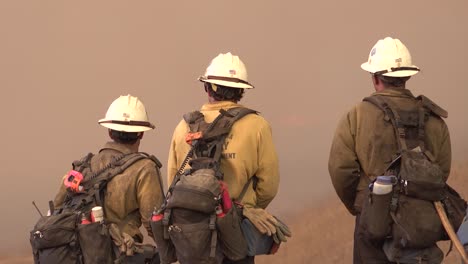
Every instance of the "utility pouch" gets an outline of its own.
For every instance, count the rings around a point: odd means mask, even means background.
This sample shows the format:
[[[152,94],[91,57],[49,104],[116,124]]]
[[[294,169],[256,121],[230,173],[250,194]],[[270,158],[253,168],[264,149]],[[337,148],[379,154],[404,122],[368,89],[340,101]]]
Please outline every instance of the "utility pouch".
[[[108,226],[98,222],[93,223],[85,224],[79,224],[77,228],[78,232],[78,238],[82,252],[83,256],[84,263],[104,263],[113,264],[113,243],[109,231]]]
[[[368,199],[364,201],[360,219],[359,223],[362,225],[365,235],[372,239],[378,240],[383,239],[389,235],[391,231],[391,226],[392,220],[390,214],[390,209],[393,192],[385,194],[374,194],[370,192],[368,195]]]
[[[169,264],[177,261],[177,257],[175,251],[174,245],[170,239],[164,239],[164,229],[163,218],[156,221],[150,220],[150,224],[154,239],[157,246],[157,249],[159,253],[159,257],[162,264]]]
[[[219,233],[219,237],[221,241],[221,247],[224,255],[230,260],[236,261],[245,258],[247,255],[247,243],[244,237],[241,227],[241,223],[242,219],[240,214],[238,210],[241,210],[234,205],[223,217],[217,217],[216,221],[216,225]]]
[[[250,256],[270,254],[272,253],[272,249],[275,243],[272,237],[265,234],[260,233],[255,226],[251,223],[249,219],[245,218],[242,221],[241,227],[247,244],[247,255]]]
[[[180,179],[174,187],[172,193],[167,202],[167,208],[184,208],[209,214],[213,212],[216,207],[218,202],[217,199],[221,191],[219,181],[215,176],[214,170],[210,169],[199,169],[190,174],[181,176]]]
[[[71,264],[82,263],[79,254],[79,245],[77,241],[76,230],[77,215],[74,213],[64,213],[59,215],[45,216],[41,217],[30,234],[30,241],[34,255],[34,263]]]
[[[395,220],[396,220],[393,224],[392,233],[393,237],[398,243],[397,247],[402,248],[423,248],[432,246],[443,237],[444,231],[441,221],[432,201],[422,200],[400,194],[398,202],[398,210],[396,211]]]
[[[446,184],[443,176],[444,174],[438,165],[430,161],[425,153],[414,151],[404,151],[401,156],[400,178],[403,184],[402,188],[405,195],[429,201],[441,201],[444,197]]]
[[[218,245],[220,244],[216,242],[217,236],[215,228],[216,227],[210,228],[210,220],[191,224],[183,224],[173,223],[169,228],[169,235],[176,249],[177,260],[182,264],[194,263],[213,264],[218,264],[222,263],[223,257]],[[211,250],[214,245],[215,249]]]
[[[450,222],[454,229],[454,230],[458,230],[462,224],[467,212],[467,202],[459,195],[457,191],[456,191],[448,185],[446,187],[445,197],[442,201],[448,218]],[[450,239],[446,233],[443,237],[447,240]]]

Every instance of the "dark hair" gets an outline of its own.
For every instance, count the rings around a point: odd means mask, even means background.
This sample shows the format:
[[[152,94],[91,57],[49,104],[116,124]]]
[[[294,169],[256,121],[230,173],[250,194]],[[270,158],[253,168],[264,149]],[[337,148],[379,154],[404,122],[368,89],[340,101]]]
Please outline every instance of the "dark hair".
[[[244,89],[240,88],[227,87],[225,86],[215,84],[217,88],[215,92],[212,87],[212,84],[210,83],[205,82],[204,84],[205,90],[208,94],[216,100],[219,101],[232,101],[237,102],[241,100],[243,96],[244,92]]]
[[[110,135],[113,140],[119,143],[124,144],[135,144],[140,137],[140,133],[142,132],[128,132],[112,130],[111,128],[110,133]]]
[[[410,80],[410,76],[406,77],[393,77],[381,75],[377,75],[377,76],[383,83],[385,87],[399,87],[397,88],[405,87],[406,81]]]

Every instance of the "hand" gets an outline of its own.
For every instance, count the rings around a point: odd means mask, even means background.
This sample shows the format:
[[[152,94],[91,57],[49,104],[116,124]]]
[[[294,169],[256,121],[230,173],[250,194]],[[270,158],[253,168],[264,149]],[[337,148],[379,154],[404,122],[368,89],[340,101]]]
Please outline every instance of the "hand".
[[[133,256],[135,252],[135,242],[133,238],[128,234],[122,231],[123,243],[125,246],[125,252],[127,256]]]
[[[280,244],[282,242],[287,242],[286,236],[287,237],[291,237],[292,235],[291,231],[290,230],[287,225],[282,222],[282,221],[275,217],[277,221],[276,232],[277,233],[273,234],[273,240],[274,240],[276,244]]]
[[[121,232],[117,225],[113,223],[111,223],[109,228],[109,232],[115,244],[119,249],[119,252],[128,256],[132,256],[137,251],[136,249],[136,245],[134,239],[128,234],[124,232]]]
[[[278,222],[276,218],[268,213],[268,212],[261,208],[244,207],[243,211],[243,215],[250,220],[260,233],[265,234],[269,236],[271,236],[276,233],[277,229]]]

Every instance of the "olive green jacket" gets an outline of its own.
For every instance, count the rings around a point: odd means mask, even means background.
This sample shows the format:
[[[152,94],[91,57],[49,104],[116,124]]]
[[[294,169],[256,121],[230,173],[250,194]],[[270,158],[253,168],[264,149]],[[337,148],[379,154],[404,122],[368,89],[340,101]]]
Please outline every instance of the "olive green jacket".
[[[354,215],[360,212],[365,190],[375,177],[382,174],[393,159],[398,149],[398,145],[392,125],[389,121],[384,120],[385,115],[378,107],[369,102],[363,101],[350,110],[340,121],[336,130],[331,148],[328,167],[332,182],[336,192],[341,200],[350,212]],[[442,118],[431,112],[425,124],[425,147],[433,156],[436,162],[442,169],[447,180],[450,171],[451,161],[451,146],[448,128]],[[414,109],[417,100],[408,89],[385,89],[384,91],[373,93],[384,96],[400,109]]]
[[[277,193],[279,184],[279,168],[277,154],[273,143],[271,127],[267,121],[259,115],[254,114],[250,114],[235,122],[225,141],[221,162],[221,169],[224,173],[224,180],[228,185],[228,189],[231,197],[237,198],[244,186],[253,175],[257,175],[258,181],[256,190],[249,188],[243,199],[243,203],[249,205],[262,208],[266,208],[273,199]],[[168,182],[171,183],[188,152],[191,146],[185,142],[185,138],[190,129],[183,119],[175,129],[170,147],[168,162]],[[219,114],[219,109],[227,109],[242,106],[231,102],[224,101],[216,103],[203,105],[200,111],[204,114],[206,122],[212,122]]]
[[[143,236],[138,228],[143,224],[151,238],[153,238],[149,222],[153,209],[161,205],[162,201],[162,197],[159,179],[160,175],[159,169],[157,169],[154,162],[149,159],[144,159],[136,162],[129,167],[122,173],[116,176],[108,183],[104,201],[105,218],[108,222],[117,224],[122,232],[129,234],[138,242],[143,242]],[[127,145],[114,142],[108,142],[91,161],[91,167],[92,171],[98,171],[106,165],[110,163],[113,157],[133,152]],[[55,207],[60,207],[63,203],[67,192],[62,180],[59,191],[55,198],[54,203]]]

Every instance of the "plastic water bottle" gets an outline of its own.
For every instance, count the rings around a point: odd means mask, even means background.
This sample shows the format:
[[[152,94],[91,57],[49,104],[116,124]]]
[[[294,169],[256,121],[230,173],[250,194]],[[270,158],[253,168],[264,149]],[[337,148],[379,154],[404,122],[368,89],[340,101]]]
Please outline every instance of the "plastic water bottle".
[[[98,206],[96,206],[92,208],[91,214],[91,218],[92,222],[102,222],[104,220],[103,211],[102,207]]]
[[[395,176],[378,176],[375,182],[373,183],[372,192],[373,193],[378,195],[382,195],[387,194],[391,192],[393,188],[393,184],[395,181]]]

